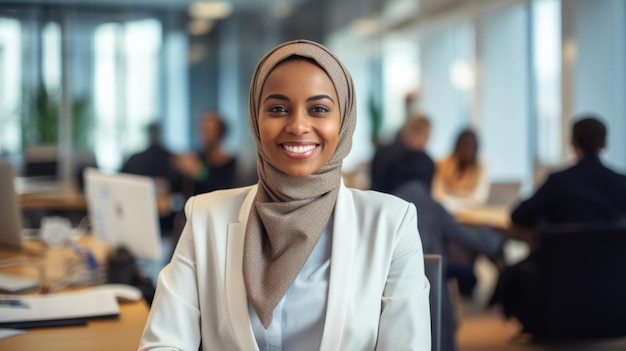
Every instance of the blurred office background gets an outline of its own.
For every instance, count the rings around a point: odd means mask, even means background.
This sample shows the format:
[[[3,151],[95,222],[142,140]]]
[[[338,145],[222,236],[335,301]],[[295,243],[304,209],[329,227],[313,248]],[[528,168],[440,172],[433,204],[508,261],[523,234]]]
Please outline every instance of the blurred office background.
[[[165,144],[175,153],[198,148],[197,120],[204,109],[217,109],[231,125],[226,144],[241,160],[242,170],[254,170],[255,154],[246,116],[249,78],[259,58],[270,48],[287,39],[304,38],[320,41],[338,54],[353,74],[358,94],[358,124],[352,153],[345,162],[346,173],[366,165],[374,153],[373,137],[380,142],[390,141],[406,115],[406,96],[415,97],[409,108],[425,111],[435,123],[429,149],[435,159],[451,152],[453,140],[460,128],[471,124],[479,131],[481,156],[486,160],[492,181],[520,181],[527,192],[547,170],[572,160],[568,136],[571,118],[581,112],[595,112],[607,121],[610,145],[602,158],[620,171],[626,169],[626,69],[626,3],[621,0],[289,0],[231,0],[227,2],[179,0],[25,0],[0,2],[0,153],[22,168],[32,149],[58,160],[58,177],[69,180],[81,155],[92,155],[99,168],[117,170],[127,156],[145,147],[148,141],[145,126],[154,120],[163,123]]]

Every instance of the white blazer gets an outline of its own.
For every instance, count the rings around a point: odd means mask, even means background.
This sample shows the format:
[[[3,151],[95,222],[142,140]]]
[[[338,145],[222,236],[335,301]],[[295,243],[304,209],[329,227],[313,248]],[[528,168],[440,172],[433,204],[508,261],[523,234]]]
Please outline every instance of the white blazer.
[[[413,204],[392,196],[376,192],[351,189],[341,185],[334,213],[329,291],[326,317],[320,350],[350,351],[355,350],[431,350],[429,295],[430,286],[424,272],[424,262],[421,242],[417,229],[417,214]],[[255,186],[213,192],[192,197],[185,206],[187,222],[178,243],[172,260],[160,273],[154,300],[142,338],[139,350],[204,350],[243,351],[258,350],[251,326],[242,270],[242,264],[245,229],[251,205],[257,190]]]

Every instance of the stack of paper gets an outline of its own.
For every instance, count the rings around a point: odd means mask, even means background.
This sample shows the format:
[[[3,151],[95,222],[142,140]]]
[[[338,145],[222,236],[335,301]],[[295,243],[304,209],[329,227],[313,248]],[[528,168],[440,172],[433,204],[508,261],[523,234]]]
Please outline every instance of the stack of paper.
[[[49,322],[49,326],[59,325],[54,321],[62,320],[67,321],[100,317],[112,317],[119,316],[120,310],[116,297],[112,291],[95,289],[64,293],[41,295],[29,295],[25,296],[7,295],[0,295],[0,327],[20,327],[19,323],[24,323],[28,326],[47,326],[45,322]],[[27,322],[44,322],[35,324]]]

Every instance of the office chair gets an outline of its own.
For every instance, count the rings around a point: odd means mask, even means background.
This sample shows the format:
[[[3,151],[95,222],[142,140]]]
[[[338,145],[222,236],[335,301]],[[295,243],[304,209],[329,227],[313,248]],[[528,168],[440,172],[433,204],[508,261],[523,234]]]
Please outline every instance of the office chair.
[[[547,228],[540,231],[540,245],[538,253],[538,268],[541,273],[542,298],[541,303],[541,325],[534,334],[537,339],[551,339],[555,340],[610,338],[626,336],[626,273],[626,225],[595,224],[593,225],[571,225]]]
[[[441,255],[435,254],[424,254],[425,266],[425,273],[430,283],[430,294],[429,298],[430,302],[431,322],[431,335],[432,351],[441,351],[441,328],[442,306],[442,295],[443,273],[442,259]]]

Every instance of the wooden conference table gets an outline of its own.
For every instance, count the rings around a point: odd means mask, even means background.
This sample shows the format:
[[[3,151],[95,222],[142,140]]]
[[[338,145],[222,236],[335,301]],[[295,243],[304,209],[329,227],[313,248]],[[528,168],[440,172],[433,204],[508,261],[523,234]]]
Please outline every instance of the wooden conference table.
[[[94,351],[107,351],[114,350],[118,351],[137,350],[142,332],[150,309],[142,298],[141,300],[133,302],[120,302],[120,316],[115,318],[95,319],[89,320],[87,325],[79,326],[41,328],[29,329],[27,333],[3,339],[0,339],[0,350],[15,351],[29,350],[66,351],[81,351],[85,350]],[[30,257],[35,260],[46,256],[41,251],[28,243],[23,250],[10,249],[0,246],[0,260]],[[0,272],[37,279],[37,271],[31,266],[22,265],[1,268]],[[106,250],[101,247],[93,252],[98,260],[102,260]],[[81,289],[78,287],[71,287],[66,290]],[[89,242],[89,248],[94,247]],[[89,236],[86,241],[92,240]]]
[[[486,226],[505,232],[511,231],[510,210],[507,206],[493,206],[487,205],[478,207],[465,209],[461,210],[455,214],[455,217],[459,223],[472,226]]]

